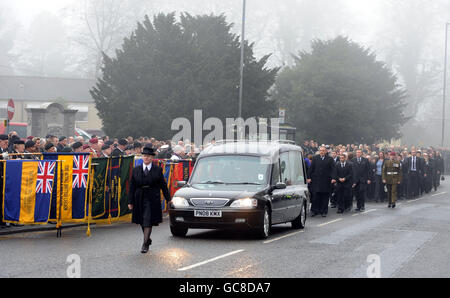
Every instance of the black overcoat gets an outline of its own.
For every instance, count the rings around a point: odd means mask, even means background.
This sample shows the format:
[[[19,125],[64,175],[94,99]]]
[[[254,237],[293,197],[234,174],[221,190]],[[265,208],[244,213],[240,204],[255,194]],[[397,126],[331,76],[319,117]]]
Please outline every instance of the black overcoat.
[[[334,160],[329,156],[325,156],[323,160],[320,155],[314,156],[312,161],[311,166],[308,171],[308,176],[311,180],[311,189],[313,193],[332,193],[332,187],[331,180],[336,178],[336,170]]]
[[[142,165],[138,166],[133,169],[129,190],[128,203],[133,205],[132,216],[132,222],[138,224],[143,224],[143,203],[145,199],[151,202],[151,221],[152,225],[156,225],[162,222],[162,211],[160,191],[162,191],[166,201],[170,201],[170,195],[162,170],[159,166],[152,164],[151,170],[146,177]]]

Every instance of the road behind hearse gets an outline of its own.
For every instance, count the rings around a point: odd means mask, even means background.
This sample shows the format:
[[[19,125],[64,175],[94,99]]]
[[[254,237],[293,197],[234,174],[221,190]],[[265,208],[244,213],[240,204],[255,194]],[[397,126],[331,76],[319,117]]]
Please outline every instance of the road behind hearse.
[[[140,227],[133,224],[91,227],[92,237],[86,237],[85,228],[64,229],[62,238],[57,239],[54,232],[38,232],[0,236],[0,277],[66,277],[69,264],[67,257],[75,253],[81,259],[81,277],[224,277],[367,277],[367,273],[374,274],[373,268],[380,264],[380,277],[450,277],[450,189],[447,179],[439,189],[416,200],[400,201],[395,209],[387,208],[386,204],[368,203],[364,213],[349,212],[339,216],[333,208],[327,217],[308,218],[306,230],[294,230],[288,225],[274,226],[270,237],[265,240],[250,239],[247,233],[209,230],[190,230],[186,238],[175,238],[170,234],[167,217],[164,223],[154,229],[149,253],[141,255],[142,233]]]

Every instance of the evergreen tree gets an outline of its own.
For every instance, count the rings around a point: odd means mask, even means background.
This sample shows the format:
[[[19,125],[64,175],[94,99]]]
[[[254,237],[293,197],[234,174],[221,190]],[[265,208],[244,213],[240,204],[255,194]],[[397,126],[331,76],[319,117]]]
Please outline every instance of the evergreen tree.
[[[319,40],[313,41],[311,52],[302,52],[295,57],[296,63],[291,67],[287,67],[279,74],[274,91],[273,97],[281,107],[286,108],[287,121],[297,127],[297,136],[299,140],[313,138],[318,140],[322,143],[373,143],[384,139],[397,138],[401,136],[400,129],[406,120],[403,114],[405,91],[398,86],[397,77],[388,69],[384,63],[376,60],[375,54],[344,37],[340,36],[334,39],[326,41]]]
[[[229,32],[232,25],[227,23],[224,15],[216,16],[211,15],[197,16],[181,13],[180,20],[176,22],[175,13],[155,15],[152,22],[146,15],[144,22],[140,23],[130,37],[125,39],[122,48],[116,51],[116,58],[104,57],[103,75],[91,91],[106,133],[112,136],[139,136],[144,135],[164,139],[171,137],[176,133],[170,130],[172,120],[179,117],[190,118],[193,127],[194,109],[203,109],[203,119],[210,117],[221,118],[224,124],[226,117],[237,118],[238,110],[240,47],[239,37]],[[274,84],[277,69],[269,69],[265,67],[269,55],[257,61],[253,54],[253,44],[245,44],[245,60],[243,106],[243,118],[262,116],[268,117],[274,110],[274,103],[267,101],[269,88]]]

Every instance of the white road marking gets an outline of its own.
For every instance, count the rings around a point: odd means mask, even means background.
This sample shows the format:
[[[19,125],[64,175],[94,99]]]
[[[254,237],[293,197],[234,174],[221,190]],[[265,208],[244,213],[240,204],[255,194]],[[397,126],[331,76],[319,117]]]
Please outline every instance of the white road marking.
[[[243,252],[244,251],[242,248],[241,250],[237,250],[220,256],[207,260],[202,262],[178,269],[178,271],[184,271],[192,269],[206,264],[232,255]]]
[[[379,210],[377,209],[369,209],[369,210],[359,213],[352,215],[354,218],[354,216],[358,216],[362,214],[365,214],[375,211]]]
[[[301,233],[305,232],[303,231],[299,231],[292,233],[276,238],[262,242],[265,244],[271,243],[285,238],[288,237]]]
[[[423,198],[417,198],[419,199],[415,199],[407,201],[406,203],[409,203],[421,200]]]
[[[434,194],[431,196],[436,196],[444,194],[448,193],[447,192],[443,192],[441,193]]]
[[[327,222],[316,226],[319,227],[323,227],[323,226],[331,224],[342,220],[342,218],[337,219],[329,222]]]

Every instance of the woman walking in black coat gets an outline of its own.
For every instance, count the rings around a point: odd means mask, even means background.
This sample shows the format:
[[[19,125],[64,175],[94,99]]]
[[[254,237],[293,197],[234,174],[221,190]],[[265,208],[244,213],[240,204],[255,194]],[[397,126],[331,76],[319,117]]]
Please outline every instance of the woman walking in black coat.
[[[144,240],[141,250],[142,253],[147,253],[152,241],[150,237],[153,226],[158,226],[162,221],[162,210],[160,192],[161,190],[167,202],[171,200],[167,185],[163,175],[162,169],[151,163],[156,154],[153,148],[145,147],[142,152],[143,160],[143,164],[134,168],[132,174],[129,192],[129,209],[132,210],[132,222],[141,225],[144,236]]]

